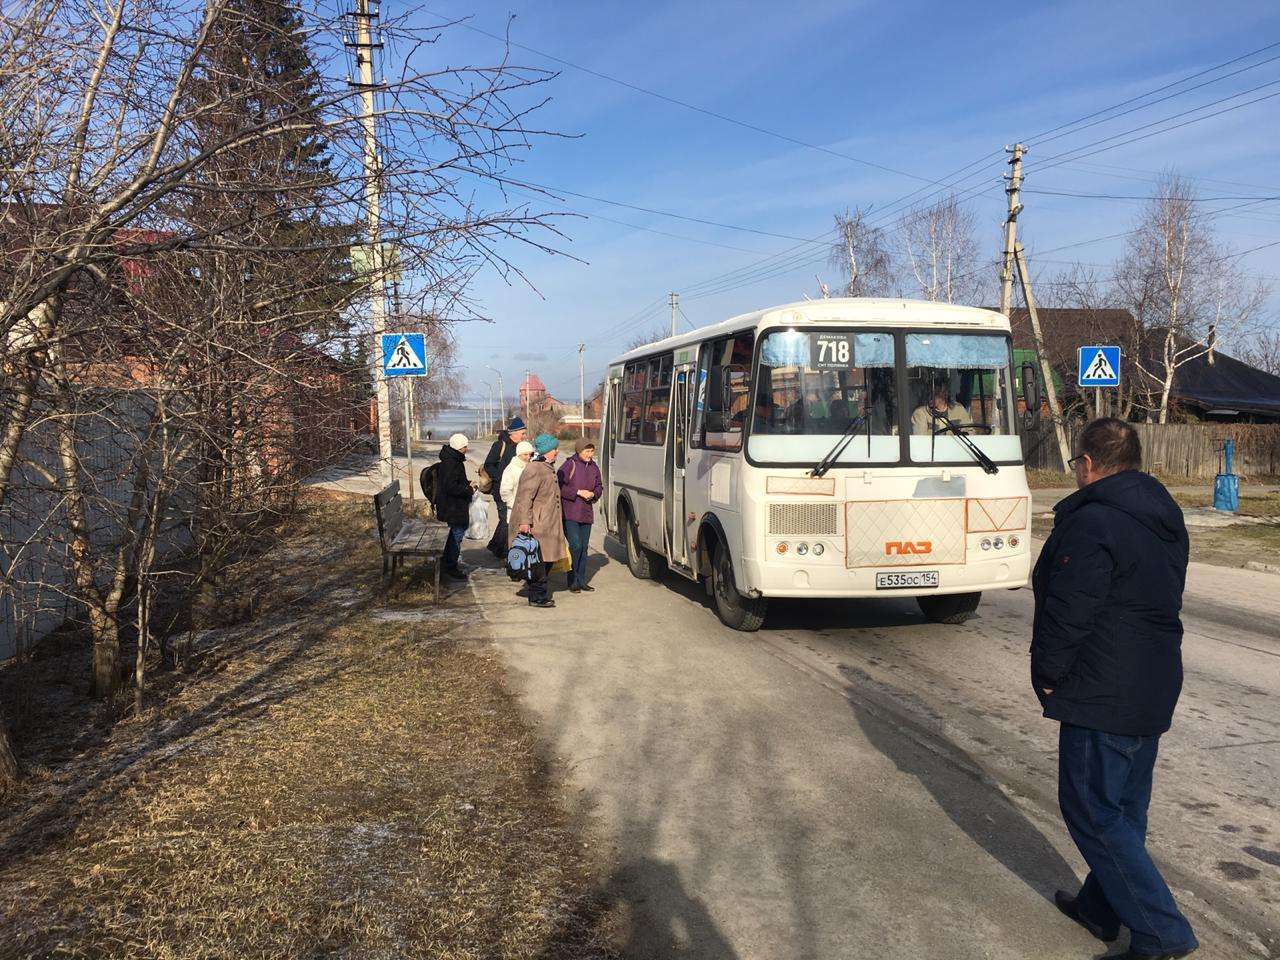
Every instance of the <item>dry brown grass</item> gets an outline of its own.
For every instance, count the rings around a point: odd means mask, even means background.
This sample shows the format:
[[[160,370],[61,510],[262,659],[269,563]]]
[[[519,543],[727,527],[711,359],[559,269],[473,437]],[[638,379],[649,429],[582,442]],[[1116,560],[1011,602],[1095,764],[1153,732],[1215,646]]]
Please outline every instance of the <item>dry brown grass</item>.
[[[245,566],[244,578],[262,588],[263,603],[255,622],[195,637],[186,674],[162,681],[158,706],[141,719],[99,718],[96,739],[81,729],[47,730],[28,755],[29,783],[0,815],[0,956],[209,958],[310,957],[586,958],[606,955],[599,933],[608,923],[592,895],[583,845],[570,828],[532,735],[504,687],[502,666],[479,643],[469,592],[462,590],[432,611],[427,588],[413,584],[388,598],[381,589],[367,501],[311,507],[281,546]]]

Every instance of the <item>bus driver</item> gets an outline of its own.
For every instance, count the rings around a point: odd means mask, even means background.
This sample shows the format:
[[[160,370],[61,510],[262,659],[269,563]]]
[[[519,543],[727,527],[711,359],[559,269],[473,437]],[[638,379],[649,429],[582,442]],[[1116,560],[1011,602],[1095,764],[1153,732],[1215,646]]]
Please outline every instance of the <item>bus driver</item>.
[[[911,416],[912,433],[919,435],[930,435],[935,428],[935,420],[930,411],[945,416],[958,426],[973,422],[968,410],[958,403],[949,403],[948,391],[945,384],[940,383],[935,386],[931,400],[928,404],[917,407]]]

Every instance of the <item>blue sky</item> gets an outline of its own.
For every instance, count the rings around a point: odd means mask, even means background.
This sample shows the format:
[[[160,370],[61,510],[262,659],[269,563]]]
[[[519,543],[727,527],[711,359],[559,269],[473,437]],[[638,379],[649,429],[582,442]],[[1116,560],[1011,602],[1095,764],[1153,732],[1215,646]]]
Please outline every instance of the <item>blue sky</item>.
[[[1028,3],[1010,20],[1008,4],[977,2],[829,3],[466,3],[432,0],[430,9],[500,35],[510,15],[513,41],[790,137],[924,178],[924,182],[753,132],[515,49],[513,62],[563,71],[545,92],[554,99],[536,117],[541,126],[578,137],[539,140],[514,173],[518,177],[592,196],[758,230],[770,236],[694,223],[568,196],[554,208],[588,215],[566,221],[561,249],[584,262],[509,246],[504,250],[529,276],[538,290],[485,273],[472,288],[477,308],[496,322],[458,325],[459,360],[473,392],[499,367],[510,395],[526,367],[539,373],[555,394],[577,401],[577,342],[586,341],[587,388],[631,338],[669,324],[665,294],[681,290],[684,315],[697,326],[818,291],[814,273],[838,282],[816,245],[757,283],[708,285],[707,280],[786,250],[831,228],[834,211],[857,205],[879,209],[985,155],[961,189],[971,188],[984,254],[997,255],[1004,205],[1001,147],[1280,40],[1280,7],[1266,0],[1215,3],[1210,17],[1201,2]],[[1037,174],[1037,160],[1280,78],[1280,60],[1044,145],[1026,158],[1027,188],[1081,193],[1144,194],[1151,190],[1150,174],[1170,166],[1195,179],[1204,197],[1280,195],[1280,97]],[[1036,261],[1035,252],[1125,231],[1139,203],[1029,195],[1019,229],[1036,271],[1053,271],[1062,264]],[[1280,238],[1280,201],[1216,219],[1221,237],[1239,251]],[[461,27],[447,31],[431,55],[453,64],[491,62],[502,45]],[[1107,264],[1119,252],[1119,240],[1044,255]],[[1261,276],[1280,276],[1280,245],[1242,258],[1242,267]],[[1279,46],[1221,73],[1280,56]],[[1279,83],[1245,99],[1280,91]]]

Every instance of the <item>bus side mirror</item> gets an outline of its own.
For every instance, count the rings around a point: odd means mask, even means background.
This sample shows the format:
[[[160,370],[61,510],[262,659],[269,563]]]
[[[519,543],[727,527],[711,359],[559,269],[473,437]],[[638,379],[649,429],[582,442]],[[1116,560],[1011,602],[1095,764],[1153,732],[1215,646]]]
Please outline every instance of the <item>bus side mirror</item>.
[[[1030,416],[1038,418],[1041,406],[1041,400],[1038,380],[1034,363],[1024,363],[1021,367],[1022,392],[1026,407],[1026,413]]]

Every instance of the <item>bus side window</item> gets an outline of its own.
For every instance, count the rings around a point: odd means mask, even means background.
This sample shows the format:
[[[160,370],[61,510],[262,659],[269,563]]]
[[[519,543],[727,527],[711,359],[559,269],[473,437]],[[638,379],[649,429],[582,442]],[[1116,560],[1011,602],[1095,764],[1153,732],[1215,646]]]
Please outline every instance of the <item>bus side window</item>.
[[[750,406],[749,387],[751,353],[753,334],[749,332],[715,342],[711,347],[706,386],[703,441],[706,448],[737,452],[741,447],[745,420]]]
[[[662,446],[665,442],[669,412],[669,404],[672,363],[672,356],[668,355],[650,362],[649,382],[642,435],[642,443]]]
[[[623,387],[624,391],[621,438],[624,443],[642,443],[641,436],[649,364],[645,361],[628,363],[624,372]]]

